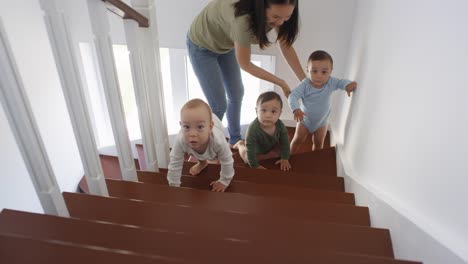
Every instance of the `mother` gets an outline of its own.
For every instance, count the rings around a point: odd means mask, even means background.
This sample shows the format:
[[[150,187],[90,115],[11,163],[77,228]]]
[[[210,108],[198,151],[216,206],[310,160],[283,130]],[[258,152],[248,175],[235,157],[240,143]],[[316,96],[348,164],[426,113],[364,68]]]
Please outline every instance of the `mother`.
[[[299,17],[298,0],[212,0],[193,21],[187,35],[187,46],[192,66],[210,106],[215,114],[222,120],[225,112],[227,115],[229,136],[229,142],[231,146],[241,139],[240,118],[241,107],[244,90],[241,77],[240,68],[254,76],[277,85],[281,88],[286,96],[290,95],[291,90],[285,81],[255,65],[251,61],[251,44],[258,44],[262,50],[271,44],[266,33],[275,28],[280,49],[284,58],[299,80],[303,80],[306,76],[300,64],[296,53],[292,45],[298,33],[298,23]]]

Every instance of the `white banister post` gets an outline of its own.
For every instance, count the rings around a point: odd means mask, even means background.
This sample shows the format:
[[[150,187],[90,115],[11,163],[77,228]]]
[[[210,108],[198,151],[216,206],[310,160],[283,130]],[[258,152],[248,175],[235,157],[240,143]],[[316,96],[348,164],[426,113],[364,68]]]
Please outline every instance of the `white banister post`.
[[[104,196],[108,196],[108,192],[97,148],[93,134],[92,128],[81,81],[76,58],[74,53],[72,40],[62,11],[57,8],[56,0],[40,0],[41,7],[45,14],[44,18],[55,59],[70,117],[85,173],[86,180],[91,194]]]
[[[144,63],[145,74],[148,90],[148,96],[152,125],[155,133],[155,137],[154,141],[156,146],[157,158],[159,167],[167,168],[169,161],[169,141],[168,136],[164,101],[164,97],[160,62],[159,43],[157,25],[155,0],[137,1],[131,1],[136,2],[134,5],[134,9],[146,16],[149,20],[150,28],[141,28],[145,58]]]
[[[0,100],[19,148],[33,184],[43,209],[46,214],[56,215],[68,217],[69,213],[54,174],[43,143],[27,97],[14,59],[13,54],[4,29],[2,20],[0,18]]]
[[[141,133],[143,145],[144,155],[147,167],[146,170],[151,171],[159,171],[159,167],[157,161],[156,147],[154,143],[155,134],[154,134],[148,101],[148,87],[145,79],[143,64],[144,57],[138,24],[136,21],[129,19],[124,19],[124,27],[125,29],[127,46],[129,51],[129,57],[131,64],[135,95],[138,108]]]
[[[119,163],[123,179],[133,181],[137,181],[136,171],[126,124],[122,101],[117,76],[114,57],[110,35],[110,28],[107,14],[107,10],[103,1],[99,0],[88,0],[88,10],[94,36],[94,40],[102,82],[104,90],[114,137],[117,150]]]

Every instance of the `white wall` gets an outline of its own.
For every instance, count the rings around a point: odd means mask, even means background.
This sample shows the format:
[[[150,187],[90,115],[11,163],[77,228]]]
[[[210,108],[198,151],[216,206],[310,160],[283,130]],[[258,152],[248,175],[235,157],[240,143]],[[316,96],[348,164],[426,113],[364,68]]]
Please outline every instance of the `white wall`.
[[[397,257],[422,260],[426,263],[468,263],[468,215],[466,194],[468,187],[467,171],[468,143],[468,100],[468,49],[467,16],[468,2],[464,0],[451,0],[445,1],[359,0],[356,16],[356,26],[353,35],[348,74],[359,82],[358,88],[351,103],[347,124],[344,119],[334,126],[341,149],[340,153],[348,178],[349,191],[357,191],[358,200],[370,205],[373,225],[390,227]],[[346,106],[338,111],[346,111]]]
[[[175,1],[159,0],[155,0],[156,4],[157,19],[160,47],[184,49],[186,48],[185,41],[187,32],[192,21],[195,17],[204,7],[211,0],[179,0]]]
[[[60,188],[63,191],[75,191],[78,182],[83,175],[83,171],[77,147],[62,92],[43,18],[43,14],[39,6],[39,1],[33,0],[10,1],[0,0],[0,16],[3,21],[23,83],[37,122],[39,129]],[[7,168],[6,174],[2,173],[0,181],[0,208],[9,208],[29,211],[42,212],[37,197],[30,182],[29,177],[2,109],[0,120],[1,133],[0,138],[0,168]]]

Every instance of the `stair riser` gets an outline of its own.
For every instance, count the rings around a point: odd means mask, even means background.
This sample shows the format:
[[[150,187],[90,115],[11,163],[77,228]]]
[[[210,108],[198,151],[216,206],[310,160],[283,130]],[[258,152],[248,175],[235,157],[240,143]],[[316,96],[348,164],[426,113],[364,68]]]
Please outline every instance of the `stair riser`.
[[[296,200],[307,200],[313,202],[324,202],[349,204],[354,205],[355,202],[353,194],[335,191],[313,190],[309,188],[288,186],[284,186],[268,184],[258,184],[246,182],[232,181],[226,191],[232,193],[240,193],[264,197],[272,197]],[[181,186],[184,187],[206,190],[211,190],[211,180],[195,176],[181,176]],[[146,172],[138,171],[138,179],[140,182],[164,185],[168,185],[167,181],[166,174],[153,172]]]
[[[331,222],[369,226],[368,208],[349,205],[321,203],[312,203],[308,201],[279,199],[275,198],[254,197],[241,194],[227,193],[216,193],[199,190],[180,188],[150,184],[146,184],[113,180],[106,180],[110,196],[129,199],[133,199],[163,203],[175,205],[186,205],[195,208],[201,208],[220,211],[229,211],[273,217],[285,217],[326,222]]]

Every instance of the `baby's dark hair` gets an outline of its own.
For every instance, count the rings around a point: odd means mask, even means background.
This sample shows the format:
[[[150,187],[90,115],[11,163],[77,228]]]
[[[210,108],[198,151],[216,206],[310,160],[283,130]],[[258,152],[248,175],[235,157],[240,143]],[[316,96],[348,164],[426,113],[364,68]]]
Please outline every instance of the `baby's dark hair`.
[[[279,94],[273,91],[269,91],[261,94],[259,96],[256,103],[257,106],[269,101],[273,100],[277,100],[280,102],[281,108],[282,110],[283,106],[283,103],[281,98]]]
[[[331,63],[332,68],[333,66],[333,60],[330,54],[325,51],[321,50],[316,50],[318,51],[315,51],[310,55],[308,60],[308,64],[312,62],[312,61],[329,60]]]

